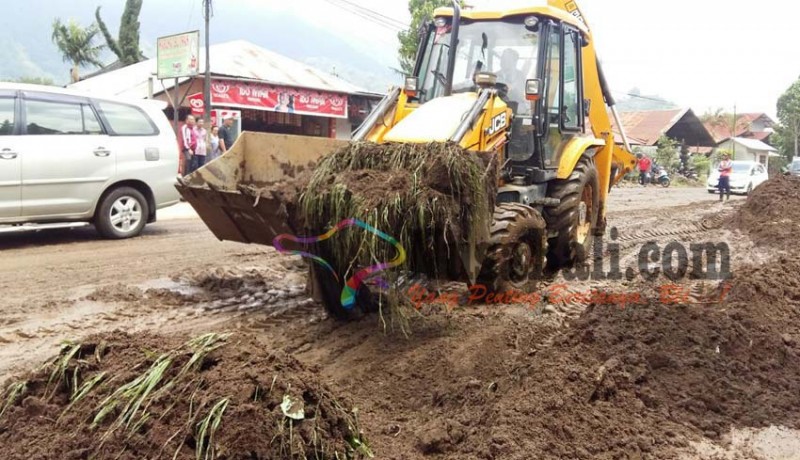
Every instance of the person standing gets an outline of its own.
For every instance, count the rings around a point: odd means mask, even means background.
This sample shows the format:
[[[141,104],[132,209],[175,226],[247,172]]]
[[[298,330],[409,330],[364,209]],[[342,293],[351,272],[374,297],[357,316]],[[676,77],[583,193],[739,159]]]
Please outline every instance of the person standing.
[[[232,117],[227,117],[229,118],[224,119],[222,127],[219,130],[219,136],[222,142],[222,147],[221,152],[223,153],[232,147],[235,140],[232,129],[233,121],[234,121]]]
[[[645,155],[641,153],[637,154],[638,161],[637,165],[639,170],[640,180],[640,184],[646,186],[649,181],[649,175],[651,168],[652,163],[650,159]]]
[[[183,157],[183,174],[186,175],[192,172],[192,165],[194,153],[197,146],[197,142],[195,130],[195,125],[196,121],[194,116],[188,115],[185,119],[184,124],[181,128],[181,141]]]
[[[205,163],[208,150],[207,149],[207,136],[208,134],[204,126],[204,119],[199,119],[196,123],[194,128],[196,140],[196,148],[192,158],[193,160],[191,170],[193,172],[202,167]]]
[[[209,144],[209,153],[206,162],[212,161],[220,156],[222,152],[222,147],[224,147],[224,143],[219,136],[219,126],[213,126],[210,131]]]
[[[726,153],[722,155],[722,160],[718,166],[719,176],[718,186],[720,195],[720,202],[723,202],[723,194],[725,194],[726,201],[729,201],[731,192],[730,183],[730,176],[732,169],[732,163],[729,154]]]

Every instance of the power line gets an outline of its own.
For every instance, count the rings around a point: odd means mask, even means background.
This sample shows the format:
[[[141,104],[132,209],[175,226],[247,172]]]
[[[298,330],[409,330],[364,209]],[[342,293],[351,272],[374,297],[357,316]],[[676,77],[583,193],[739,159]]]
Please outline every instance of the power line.
[[[611,91],[614,93],[618,95],[622,95],[651,101],[665,103],[670,103],[671,105],[671,102],[665,99],[661,99],[656,97],[652,97],[642,96],[637,94],[621,92],[615,91]]]
[[[392,22],[390,22],[375,15],[376,13],[371,10],[367,10],[362,7],[353,7],[348,4],[338,3],[333,0],[325,0],[330,4],[338,8],[372,22],[380,26],[395,32],[399,32],[405,30],[405,28],[399,26]]]
[[[389,23],[394,23],[397,27],[407,28],[409,25],[402,22],[393,18],[371,9],[365,7],[349,0],[336,0],[341,3],[345,3],[363,11],[371,15],[384,20]]]

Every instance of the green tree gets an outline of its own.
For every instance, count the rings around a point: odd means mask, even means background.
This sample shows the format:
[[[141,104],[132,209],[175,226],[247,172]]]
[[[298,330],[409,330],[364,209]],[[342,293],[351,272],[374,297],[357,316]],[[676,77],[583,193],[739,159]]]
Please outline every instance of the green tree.
[[[103,44],[95,45],[94,41],[96,36],[99,31],[95,23],[85,28],[84,28],[71,19],[65,24],[59,19],[55,19],[52,25],[52,34],[51,38],[53,42],[58,48],[62,55],[64,62],[69,62],[72,66],[70,74],[72,83],[79,81],[79,69],[88,65],[93,65],[99,67],[103,66],[99,59],[100,52],[103,48]]]
[[[711,161],[706,155],[700,154],[696,154],[691,157],[691,166],[697,173],[699,178],[704,179],[708,176],[710,171]]]
[[[792,152],[793,156],[800,156],[800,147],[799,143],[800,133],[800,79],[798,79],[781,95],[777,102],[777,114],[782,126],[783,141],[793,146]]]
[[[108,47],[117,57],[120,62],[124,65],[132,65],[145,59],[145,57],[141,52],[139,46],[140,34],[139,30],[140,28],[139,17],[143,0],[127,0],[121,18],[118,39],[114,39],[105,23],[100,16],[100,7],[98,6],[95,13],[95,18],[104,37]]]
[[[731,137],[735,137],[736,134],[748,128],[747,121],[740,118],[741,117],[725,111],[721,108],[717,108],[714,112],[708,111],[699,117],[702,122],[714,128],[719,128],[728,132],[729,132]],[[735,132],[730,132],[735,127]]]
[[[657,150],[655,154],[655,161],[670,172],[674,172],[679,166],[679,143],[676,141],[662,134],[657,143]]]
[[[408,30],[397,33],[400,44],[399,51],[399,59],[403,73],[410,75],[413,71],[416,55],[417,48],[420,41],[423,28],[433,17],[433,13],[436,8],[446,6],[452,5],[452,0],[408,0],[408,8],[412,19]]]

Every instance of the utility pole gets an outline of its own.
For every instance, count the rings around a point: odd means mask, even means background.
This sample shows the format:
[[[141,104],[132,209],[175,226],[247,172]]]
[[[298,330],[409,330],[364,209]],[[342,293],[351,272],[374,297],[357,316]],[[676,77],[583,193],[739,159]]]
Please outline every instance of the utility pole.
[[[205,68],[203,94],[204,110],[204,117],[208,131],[210,132],[212,127],[210,126],[211,116],[210,83],[210,64],[209,29],[210,17],[212,13],[212,0],[203,0],[204,8],[205,34]]]

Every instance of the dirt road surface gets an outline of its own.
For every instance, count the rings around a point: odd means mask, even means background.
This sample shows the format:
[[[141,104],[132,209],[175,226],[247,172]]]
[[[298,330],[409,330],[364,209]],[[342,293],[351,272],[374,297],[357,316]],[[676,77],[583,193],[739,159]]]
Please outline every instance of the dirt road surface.
[[[581,294],[593,289],[643,293],[648,298],[658,298],[663,287],[636,276],[621,280],[567,280],[564,274],[546,283],[541,292],[548,292],[536,306],[516,304],[495,308],[422,308],[423,315],[409,318],[372,317],[351,325],[334,322],[305,294],[305,265],[299,258],[282,256],[270,248],[218,241],[184,203],[166,212],[138,238],[121,241],[100,240],[92,228],[0,235],[0,385],[58,353],[60,343],[98,333],[146,332],[170,335],[220,331],[237,331],[253,335],[265,346],[292,354],[328,382],[357,400],[380,458],[526,458],[509,446],[521,446],[504,428],[527,424],[524,413],[555,410],[569,404],[569,393],[547,395],[553,384],[542,380],[535,399],[545,397],[539,410],[520,401],[514,407],[498,406],[477,419],[472,416],[495,402],[485,390],[505,392],[524,372],[563,373],[564,382],[593,382],[592,400],[608,405],[629,375],[614,372],[618,365],[609,358],[591,378],[569,368],[573,363],[545,359],[547,348],[575,342],[576,349],[585,345],[585,335],[573,336],[592,320],[591,299]],[[556,456],[589,458],[630,451],[606,439],[634,435],[636,450],[626,458],[797,458],[799,435],[774,413],[753,427],[725,417],[707,423],[690,407],[683,408],[702,430],[688,429],[676,411],[667,416],[676,423],[670,428],[650,429],[659,422],[646,411],[659,412],[658,395],[646,397],[635,418],[619,415],[628,428],[613,428],[596,413],[591,423],[584,412],[574,414],[573,424],[542,425],[541,429],[567,440],[580,436],[592,441],[584,447],[548,446],[546,451]],[[730,248],[732,270],[773,260],[776,250],[759,247],[724,224],[744,202],[737,196],[723,206],[703,189],[686,188],[626,187],[613,190],[608,213],[609,228],[616,228],[622,268],[635,266],[642,244],[726,242]],[[718,295],[718,280],[696,280],[683,283],[686,296],[697,303]],[[497,344],[516,350],[499,371],[494,354],[508,352]],[[494,428],[476,432],[478,419]],[[646,357],[657,362],[678,358],[680,348],[673,358]],[[587,358],[585,353],[571,358],[578,363]],[[648,363],[650,370],[669,365]],[[483,378],[500,371],[492,382]]]

